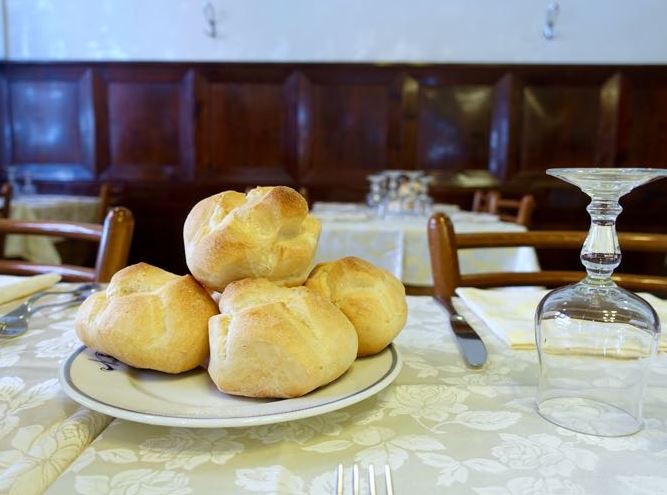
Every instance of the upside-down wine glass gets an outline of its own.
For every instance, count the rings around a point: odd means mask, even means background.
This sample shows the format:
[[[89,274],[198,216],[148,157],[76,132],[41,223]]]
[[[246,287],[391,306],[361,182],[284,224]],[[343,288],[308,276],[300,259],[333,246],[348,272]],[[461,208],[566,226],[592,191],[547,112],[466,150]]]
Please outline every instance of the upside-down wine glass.
[[[555,424],[577,432],[602,436],[622,436],[638,432],[642,426],[642,403],[649,367],[655,356],[660,332],[659,318],[653,308],[642,298],[616,285],[610,277],[620,263],[621,255],[615,225],[617,217],[622,210],[618,199],[636,187],[652,180],[667,176],[667,170],[634,168],[575,168],[571,169],[548,169],[547,173],[577,186],[592,198],[587,210],[591,217],[591,226],[579,257],[588,274],[581,282],[556,289],[545,296],[538,306],[535,317],[536,337],[540,368],[537,404],[540,415]]]

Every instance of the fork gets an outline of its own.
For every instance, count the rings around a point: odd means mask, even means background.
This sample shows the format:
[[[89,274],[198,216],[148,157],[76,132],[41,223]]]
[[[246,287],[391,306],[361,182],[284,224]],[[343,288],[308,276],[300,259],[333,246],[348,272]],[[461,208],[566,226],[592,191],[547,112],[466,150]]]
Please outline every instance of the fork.
[[[343,476],[343,465],[339,463],[336,470],[335,487],[335,495],[343,495],[343,489],[344,485]],[[386,495],[394,495],[392,478],[389,465],[385,464],[384,467],[384,472]],[[368,473],[369,495],[377,495],[376,489],[375,474],[374,467],[371,463],[368,467]],[[359,466],[355,463],[352,470],[352,495],[359,495]]]
[[[67,307],[83,302],[87,297],[101,288],[99,284],[93,283],[91,284],[84,284],[70,291],[49,291],[36,294],[30,298],[17,308],[1,317],[0,318],[0,337],[11,338],[19,336],[27,331],[29,318],[36,312],[46,308]],[[59,295],[68,294],[74,296],[68,300],[37,306],[33,304],[44,295]]]

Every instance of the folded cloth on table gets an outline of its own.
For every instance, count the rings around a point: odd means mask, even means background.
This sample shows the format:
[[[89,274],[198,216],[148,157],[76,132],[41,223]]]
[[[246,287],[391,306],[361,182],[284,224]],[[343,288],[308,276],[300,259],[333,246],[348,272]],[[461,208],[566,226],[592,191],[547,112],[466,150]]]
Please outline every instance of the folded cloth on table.
[[[458,288],[456,293],[467,307],[488,326],[489,330],[501,340],[514,349],[532,349],[536,347],[535,340],[534,319],[537,306],[541,300],[549,291],[544,289],[528,288],[494,289]],[[650,294],[639,293],[639,295],[653,306],[662,322],[667,322],[667,301],[658,298]],[[659,350],[667,353],[667,337],[663,332],[659,345]]]
[[[27,296],[32,294],[49,288],[59,282],[61,278],[60,274],[48,273],[8,281],[0,284],[0,304]]]

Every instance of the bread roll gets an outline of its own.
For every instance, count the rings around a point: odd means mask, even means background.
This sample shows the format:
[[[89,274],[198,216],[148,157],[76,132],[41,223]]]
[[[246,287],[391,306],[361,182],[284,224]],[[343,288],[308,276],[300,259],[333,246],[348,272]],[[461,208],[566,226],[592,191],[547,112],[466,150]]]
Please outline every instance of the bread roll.
[[[385,270],[375,266],[369,262],[356,257],[346,257],[335,261],[317,265],[306,282],[306,286],[330,300],[345,314],[355,327],[359,339],[358,356],[368,356],[379,352],[387,346],[404,327],[407,317],[407,306],[404,286],[398,279]]]
[[[301,396],[340,377],[354,362],[357,351],[357,335],[350,321],[330,302],[305,287],[287,288],[280,287],[265,279],[246,279],[229,284],[220,298],[220,314],[209,319],[209,339],[211,350],[208,372],[220,390],[230,394],[255,397],[287,398]]]
[[[209,352],[208,339],[208,319],[218,313],[217,307],[205,289],[191,275],[179,276],[145,263],[140,263],[123,268],[113,276],[105,292],[93,293],[80,307],[75,320],[76,333],[81,341],[90,348],[109,355],[133,367],[150,369],[171,373],[177,373],[193,369],[206,360]]]
[[[319,221],[308,214],[308,206],[301,194],[288,187],[279,186],[275,187],[258,187],[245,194],[233,191],[227,191],[202,200],[191,210],[184,224],[184,239],[186,262],[193,276],[203,284],[212,289],[222,291],[230,282],[245,278],[266,278],[280,285],[287,286],[301,285],[305,281],[316,250],[321,227]]]

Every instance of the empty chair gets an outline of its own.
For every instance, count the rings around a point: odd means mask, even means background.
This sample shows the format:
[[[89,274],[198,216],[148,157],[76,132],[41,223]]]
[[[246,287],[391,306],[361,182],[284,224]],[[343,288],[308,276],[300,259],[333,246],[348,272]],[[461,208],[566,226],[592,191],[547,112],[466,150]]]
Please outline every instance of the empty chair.
[[[488,212],[494,214],[498,215],[501,220],[515,223],[526,226],[529,226],[535,206],[535,201],[533,196],[529,194],[523,196],[519,199],[513,199],[503,198],[499,192],[495,191],[488,192]]]
[[[501,233],[455,234],[451,221],[444,213],[436,213],[429,218],[428,229],[429,247],[434,285],[434,296],[443,299],[452,298],[457,287],[474,287],[483,288],[513,286],[539,286],[556,287],[582,280],[586,274],[582,271],[563,271],[545,270],[534,272],[502,272],[469,274],[461,275],[458,259],[459,249],[531,246],[535,248],[564,249],[580,250],[588,233],[584,231],[537,231]],[[667,252],[667,235],[648,233],[618,233],[621,250],[629,252]],[[649,292],[667,295],[667,277],[614,273],[613,280],[628,290]]]
[[[22,275],[28,275],[51,272],[61,274],[64,281],[85,281],[108,282],[113,274],[127,264],[134,226],[134,218],[129,209],[122,207],[115,207],[108,212],[103,224],[53,221],[35,221],[0,219],[0,235],[13,234],[23,234],[42,235],[67,239],[91,241],[98,244],[95,267],[88,267],[73,265],[52,265],[28,262],[23,260],[7,259],[0,260],[0,273]]]
[[[491,191],[480,190],[476,190],[473,197],[472,210],[474,212],[489,212],[489,205],[488,198]]]

